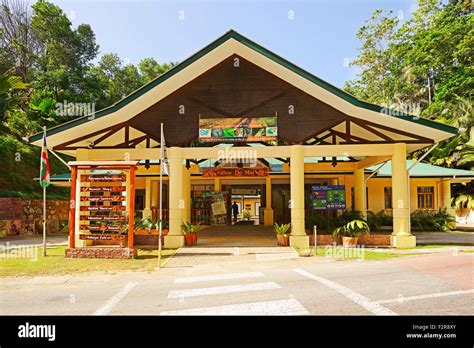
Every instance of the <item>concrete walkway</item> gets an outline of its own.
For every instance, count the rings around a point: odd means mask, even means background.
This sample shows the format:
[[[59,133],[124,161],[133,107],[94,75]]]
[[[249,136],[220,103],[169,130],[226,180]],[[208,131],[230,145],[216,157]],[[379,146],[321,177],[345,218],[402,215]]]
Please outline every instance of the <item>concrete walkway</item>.
[[[5,237],[0,239],[0,250],[6,250],[14,248],[22,247],[35,246],[41,246],[43,242],[43,237],[40,235],[36,236],[32,236],[12,237]],[[55,235],[53,236],[47,236],[47,245],[49,246],[66,245],[68,241],[68,235]]]
[[[417,245],[441,244],[445,244],[462,245],[474,246],[474,232],[448,232],[450,233],[442,232],[415,232],[413,233],[417,238]]]
[[[248,226],[242,225],[228,226],[224,225],[224,226],[213,225],[199,232],[198,245],[195,247],[272,247],[277,245],[275,233],[274,234],[272,226]]]

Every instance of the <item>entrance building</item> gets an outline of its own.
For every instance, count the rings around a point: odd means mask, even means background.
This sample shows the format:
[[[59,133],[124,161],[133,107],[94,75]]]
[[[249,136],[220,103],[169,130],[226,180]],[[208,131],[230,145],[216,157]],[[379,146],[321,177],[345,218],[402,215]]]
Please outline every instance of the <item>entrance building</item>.
[[[230,31],[200,51],[128,96],[107,108],[47,130],[48,144],[55,151],[74,156],[77,161],[139,161],[135,172],[136,210],[141,210],[143,216],[155,216],[159,201],[160,143],[160,124],[163,123],[169,168],[163,187],[165,219],[169,220],[169,232],[165,237],[165,247],[174,248],[184,245],[182,221],[209,223],[232,223],[230,206],[234,200],[240,204],[239,220],[243,220],[242,211],[250,211],[245,217],[257,224],[270,226],[275,222],[291,222],[290,246],[308,247],[309,239],[305,230],[305,218],[314,213],[311,201],[312,186],[339,186],[345,196],[345,208],[359,211],[366,215],[368,169],[390,160],[391,179],[389,200],[393,219],[392,245],[398,247],[412,247],[416,241],[409,228],[410,201],[415,193],[409,190],[406,159],[408,153],[431,145],[457,134],[456,128],[363,102],[309,73],[234,31]],[[31,143],[41,146],[41,133],[30,138]],[[442,184],[440,189],[448,192],[450,185]],[[224,207],[220,214],[212,209],[222,209]]]

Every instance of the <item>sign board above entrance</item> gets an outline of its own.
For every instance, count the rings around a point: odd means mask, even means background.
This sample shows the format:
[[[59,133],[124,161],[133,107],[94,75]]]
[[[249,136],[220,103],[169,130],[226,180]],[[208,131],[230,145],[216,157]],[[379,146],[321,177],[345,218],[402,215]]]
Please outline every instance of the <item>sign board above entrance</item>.
[[[268,176],[269,172],[268,168],[263,167],[261,168],[204,168],[202,174],[203,177],[217,177],[224,176],[245,177],[263,177]]]
[[[331,210],[346,209],[346,200],[345,185],[324,185],[322,186],[312,186],[312,201],[313,209],[320,210]]]
[[[276,140],[277,136],[277,117],[273,116],[274,117],[240,118],[199,118],[199,141],[204,142],[234,143],[237,142],[254,142]]]

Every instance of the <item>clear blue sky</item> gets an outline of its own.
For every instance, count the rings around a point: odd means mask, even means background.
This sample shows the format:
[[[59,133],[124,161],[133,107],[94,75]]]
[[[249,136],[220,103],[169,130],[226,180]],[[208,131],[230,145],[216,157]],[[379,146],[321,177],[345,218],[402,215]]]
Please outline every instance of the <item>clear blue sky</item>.
[[[373,11],[380,8],[390,9],[408,19],[415,6],[417,0],[346,0],[278,1],[262,0],[258,1],[242,0],[238,1],[196,0],[181,1],[123,0],[54,0],[53,2],[61,7],[70,18],[74,26],[84,22],[90,24],[95,32],[97,41],[100,46],[100,54],[114,52],[127,62],[136,63],[144,57],[154,57],[158,62],[177,61],[183,60],[229,30],[233,29],[325,80],[339,87],[347,80],[355,77],[356,69],[345,66],[344,61],[356,57],[360,43],[356,37],[356,32]],[[291,13],[295,14],[293,19],[288,18]]]

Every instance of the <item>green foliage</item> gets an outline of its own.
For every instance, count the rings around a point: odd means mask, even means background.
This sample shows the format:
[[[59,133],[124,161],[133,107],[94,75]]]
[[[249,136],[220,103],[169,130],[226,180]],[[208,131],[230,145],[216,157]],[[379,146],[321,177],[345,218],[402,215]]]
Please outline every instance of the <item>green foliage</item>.
[[[290,223],[286,224],[280,224],[275,223],[273,227],[275,234],[284,236],[286,237],[291,227],[291,225]]]
[[[327,232],[331,233],[335,229],[344,225],[354,220],[363,220],[361,212],[357,211],[348,210],[344,210],[341,214],[335,217],[319,215],[316,215],[305,219],[305,228],[312,231],[313,226],[317,226],[319,232]]]
[[[377,213],[374,213],[370,211],[368,211],[367,218],[367,222],[371,230],[375,230],[383,226],[392,226],[393,224],[393,218],[389,215],[387,214],[385,210],[382,210]]]
[[[464,194],[460,195],[454,199],[453,206],[457,209],[474,209],[474,193],[470,193],[472,194]]]
[[[136,220],[135,221],[134,228],[137,229],[143,229],[148,231],[149,234],[152,229],[156,228],[156,221],[155,221],[150,217],[143,217]]]
[[[451,202],[451,206],[457,209],[474,209],[474,182],[470,182],[465,184],[457,184],[453,185],[452,195]]]
[[[455,218],[447,212],[446,207],[437,211],[433,211],[417,210],[411,214],[411,224],[412,230],[425,231],[435,231],[448,232],[455,227]]]
[[[201,223],[196,224],[194,225],[189,222],[184,222],[183,220],[182,225],[182,227],[183,231],[187,234],[198,233],[201,227]]]
[[[362,220],[352,220],[341,226],[337,228],[333,231],[333,236],[338,236],[340,235],[348,237],[358,237],[364,234],[369,234],[370,230],[369,226],[366,221]]]
[[[362,41],[358,56],[351,64],[362,70],[355,79],[346,83],[344,89],[360,99],[406,113],[432,119],[459,127],[461,133],[454,138],[444,142],[427,157],[432,163],[452,167],[473,168],[472,149],[464,145],[469,141],[473,120],[472,102],[474,86],[474,21],[472,10],[467,1],[459,0],[448,1],[434,0],[419,0],[417,8],[405,22],[391,11],[377,10],[356,35]],[[474,140],[471,136],[471,147]]]
[[[7,136],[0,136],[0,157],[2,161],[0,168],[0,197],[11,197],[38,198],[42,198],[42,190],[38,182],[32,179],[39,177],[40,160],[40,148],[24,144],[13,136],[5,135]],[[48,197],[52,199],[54,198],[61,199],[69,199],[69,188],[49,186],[48,189]],[[58,160],[54,156],[50,156],[50,166],[52,175],[66,172],[68,169]]]
[[[160,64],[152,58],[145,58],[138,65],[126,64],[115,54],[104,54],[96,65],[92,64],[98,55],[99,49],[93,29],[87,24],[80,24],[75,28],[60,7],[45,0],[39,0],[31,3],[13,0],[2,0],[0,8],[0,156],[5,163],[0,170],[0,196],[17,196],[33,198],[42,195],[37,185],[32,179],[38,176],[39,166],[39,149],[24,145],[19,139],[40,131],[43,126],[52,127],[82,115],[61,115],[56,105],[64,103],[88,103],[98,110],[109,106],[171,68],[176,63]],[[53,174],[66,172],[67,169],[54,158],[50,156]],[[50,187],[47,194],[67,198],[66,188]],[[11,160],[18,152],[22,157],[22,161],[18,162]]]
[[[335,227],[335,223],[334,218],[321,215],[314,215],[314,216],[306,218],[305,221],[305,228],[311,230],[309,231],[313,231],[314,226],[317,226],[318,232],[328,232],[332,231]]]

